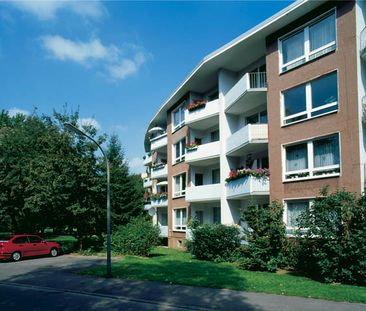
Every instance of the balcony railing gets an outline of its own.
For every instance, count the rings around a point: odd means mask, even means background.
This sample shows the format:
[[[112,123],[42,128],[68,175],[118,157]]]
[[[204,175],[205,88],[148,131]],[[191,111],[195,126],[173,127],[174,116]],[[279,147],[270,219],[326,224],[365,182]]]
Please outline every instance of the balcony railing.
[[[191,163],[195,162],[209,160],[207,159],[219,158],[220,154],[220,143],[221,142],[218,141],[209,143],[205,144],[199,145],[196,148],[192,149],[187,149],[187,150],[185,157],[185,162],[187,163]]]
[[[250,176],[234,180],[226,183],[226,195],[228,199],[243,198],[249,196],[258,195],[262,195],[269,196],[269,177],[263,177],[259,178]]]
[[[151,173],[151,179],[167,178],[167,165],[165,164],[161,164],[161,165],[157,167],[153,167]]]
[[[268,144],[268,124],[248,124],[232,135],[228,138],[226,144],[227,148],[226,152],[228,155],[232,154],[236,152],[244,151],[245,147],[251,144],[257,144],[259,145],[264,144]]]
[[[151,139],[150,138],[151,145],[151,149],[152,151],[157,150],[163,148],[167,146],[167,135],[168,134],[164,133],[160,135]]]
[[[168,204],[168,199],[166,198],[161,198],[159,199],[151,199],[151,207],[166,207]]]
[[[225,108],[226,112],[235,114],[239,114],[245,111],[247,111],[266,101],[267,81],[266,72],[255,72],[253,73],[246,73],[228,92],[225,97]]]
[[[199,109],[192,111],[185,110],[185,124],[190,125],[191,125],[200,121],[212,118],[214,119],[216,116],[217,122],[218,125],[219,105],[219,100],[217,99],[206,103],[205,106]],[[214,120],[211,121],[213,122],[206,122],[208,127],[206,127],[206,128],[214,126]],[[202,129],[201,125],[199,128]]]
[[[185,198],[187,202],[202,202],[219,201],[221,197],[221,184],[210,184],[208,185],[195,186],[187,187],[186,190],[186,198]]]
[[[145,166],[147,166],[152,163],[152,156],[147,154],[146,154],[143,160],[144,167]]]
[[[152,180],[149,178],[145,178],[143,182],[143,187],[146,188],[151,187],[152,185]]]
[[[168,237],[168,226],[165,226],[159,225],[160,232],[160,236],[163,237]]]

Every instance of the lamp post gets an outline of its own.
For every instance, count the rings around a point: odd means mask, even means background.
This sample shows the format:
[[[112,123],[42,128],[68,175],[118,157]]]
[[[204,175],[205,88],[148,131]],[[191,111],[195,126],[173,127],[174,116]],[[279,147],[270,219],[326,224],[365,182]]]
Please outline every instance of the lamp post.
[[[90,136],[85,133],[76,127],[69,123],[64,123],[65,128],[71,130],[77,134],[86,137],[96,144],[102,153],[104,157],[106,165],[107,177],[107,275],[106,273],[107,278],[108,278],[112,277],[111,260],[111,243],[110,234],[111,228],[110,224],[111,222],[110,217],[111,219],[110,204],[110,177],[109,162],[107,157],[104,151],[100,145]]]

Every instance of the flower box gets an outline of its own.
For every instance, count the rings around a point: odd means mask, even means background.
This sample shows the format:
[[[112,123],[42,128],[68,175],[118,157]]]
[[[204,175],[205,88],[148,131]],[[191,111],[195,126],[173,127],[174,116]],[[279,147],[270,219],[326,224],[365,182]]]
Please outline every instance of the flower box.
[[[269,169],[265,168],[266,169],[259,168],[261,169],[254,169],[241,168],[234,170],[229,173],[229,177],[224,181],[228,182],[249,176],[252,176],[258,178],[268,178],[270,174],[270,173]]]
[[[190,112],[200,109],[204,108],[206,104],[207,103],[201,100],[197,100],[192,103],[188,105],[187,110]]]

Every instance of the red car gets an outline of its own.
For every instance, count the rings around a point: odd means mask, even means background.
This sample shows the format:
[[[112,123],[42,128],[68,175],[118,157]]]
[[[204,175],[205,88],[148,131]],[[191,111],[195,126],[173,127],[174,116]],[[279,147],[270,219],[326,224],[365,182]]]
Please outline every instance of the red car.
[[[14,261],[19,261],[23,257],[29,257],[41,255],[49,255],[55,258],[61,251],[61,247],[58,243],[54,242],[49,242],[44,240],[40,237],[36,235],[22,234],[20,235],[11,235],[4,238],[0,238],[0,259],[11,259]]]

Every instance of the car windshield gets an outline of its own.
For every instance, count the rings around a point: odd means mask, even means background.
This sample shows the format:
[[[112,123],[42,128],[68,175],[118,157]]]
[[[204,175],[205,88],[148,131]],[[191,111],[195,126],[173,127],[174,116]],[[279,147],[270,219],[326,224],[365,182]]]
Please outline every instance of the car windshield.
[[[6,242],[10,240],[13,236],[11,235],[0,235],[0,242]]]

